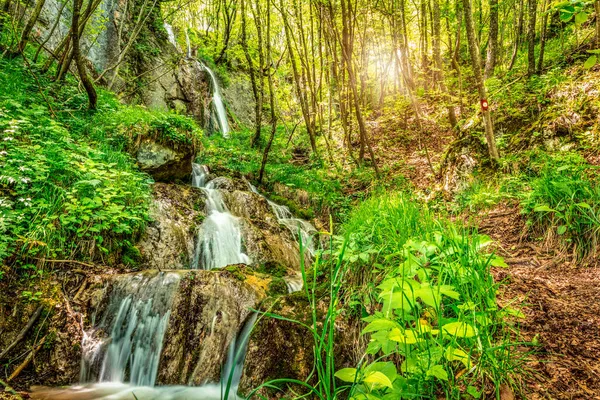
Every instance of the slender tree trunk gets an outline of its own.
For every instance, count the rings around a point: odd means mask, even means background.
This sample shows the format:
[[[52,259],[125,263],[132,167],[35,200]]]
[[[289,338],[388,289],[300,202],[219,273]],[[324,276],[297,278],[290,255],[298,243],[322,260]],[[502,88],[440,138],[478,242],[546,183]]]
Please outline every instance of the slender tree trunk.
[[[544,0],[543,7],[544,15],[543,13],[542,21],[540,41],[540,48],[538,60],[537,73],[541,74],[543,69],[545,49],[547,30],[548,16],[549,0]]]
[[[496,64],[498,41],[498,33],[499,29],[498,24],[498,0],[489,0],[490,16],[489,37],[487,49],[487,53],[484,77],[485,80],[494,75],[494,71]]]
[[[530,76],[536,73],[535,62],[535,48],[536,26],[536,18],[537,0],[528,0],[528,29],[527,33],[528,49],[528,67],[527,71],[529,76]]]
[[[277,120],[275,106],[275,97],[273,81],[273,74],[271,71],[271,66],[272,62],[271,57],[271,18],[270,3],[267,3],[266,16],[267,21],[266,34],[266,55],[267,77],[268,86],[271,124],[271,133],[268,141],[263,153],[259,175],[259,183],[261,183],[263,178],[266,165],[268,160],[268,156],[277,130]]]
[[[285,35],[289,58],[292,69],[298,101],[300,102],[302,112],[311,145],[312,151],[316,154],[318,154],[314,129],[310,116],[310,112],[303,88],[302,87],[300,73],[296,62],[295,55],[292,43],[292,34],[287,15],[287,9],[284,4],[284,0],[280,0],[280,13],[281,13],[284,26]]]
[[[80,13],[82,4],[82,0],[73,0],[72,30],[72,41],[73,55],[81,81],[87,93],[89,102],[89,108],[94,111],[97,107],[97,94],[92,82],[87,73],[83,58],[81,54],[80,48],[79,25]]]
[[[600,50],[600,0],[596,0],[594,4],[595,8],[596,18],[596,48]]]
[[[481,70],[481,57],[478,43],[476,39],[471,4],[471,0],[462,0],[464,11],[467,35],[469,47],[475,80],[477,85],[480,99],[488,101],[486,90]],[[490,112],[489,110],[482,110],[487,144],[490,157],[494,163],[497,163],[499,156],[494,135]]]
[[[433,53],[435,65],[435,76],[440,88],[446,99],[446,102],[450,103],[451,101],[444,79],[443,66],[441,54],[441,17],[439,0],[433,0]],[[449,122],[453,130],[458,124],[454,106],[450,104],[447,105]]]
[[[257,75],[258,102],[255,106],[255,114],[257,117],[256,122],[255,133],[251,140],[251,148],[259,145],[262,128],[262,117],[264,98],[264,70],[265,66],[263,46],[262,17],[261,15],[260,0],[256,0],[255,5],[256,7],[252,9],[257,35],[258,57],[259,55],[258,65],[256,69]]]
[[[255,104],[255,116],[256,132],[251,141],[251,147],[254,147],[258,142],[260,135],[260,128],[262,124],[262,95],[259,90],[256,75],[259,75],[260,80],[260,69],[255,74],[254,63],[251,57],[249,50],[247,38],[247,28],[246,5],[246,0],[241,0],[241,42],[245,57],[248,64],[248,74],[250,78]]]
[[[513,51],[510,62],[508,68],[509,71],[512,70],[517,57],[522,35],[523,30],[524,16],[524,0],[519,0],[519,11],[516,29],[516,33]]]
[[[43,7],[45,3],[45,0],[37,0],[36,5],[32,13],[23,30],[17,49],[18,53],[23,53],[29,39],[29,36],[34,26],[38,19]]]

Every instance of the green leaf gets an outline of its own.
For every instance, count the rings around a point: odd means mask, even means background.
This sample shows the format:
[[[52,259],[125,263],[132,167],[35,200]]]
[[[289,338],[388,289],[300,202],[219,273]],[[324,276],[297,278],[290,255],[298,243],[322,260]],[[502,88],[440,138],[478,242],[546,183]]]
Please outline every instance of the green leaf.
[[[442,327],[442,331],[443,331],[453,336],[460,337],[469,338],[474,336],[478,333],[475,328],[469,324],[462,322],[454,322],[446,324]]]
[[[448,361],[460,361],[467,368],[471,368],[471,363],[470,358],[468,354],[462,350],[449,346],[446,350],[444,356]]]
[[[385,319],[381,318],[383,319],[377,319],[368,324],[364,329],[363,328],[362,334],[379,331],[382,330],[388,330],[394,328],[398,326],[396,322],[391,320]]]
[[[555,212],[557,211],[551,208],[546,205],[539,205],[534,208],[534,212]]]
[[[496,267],[508,268],[509,267],[508,264],[506,264],[503,258],[499,256],[494,256],[491,260],[490,265]]]
[[[588,18],[588,14],[586,12],[582,11],[575,15],[575,24],[579,26],[586,22]]]
[[[600,54],[600,49],[597,49],[593,50],[588,50],[587,52],[591,54]]]
[[[427,376],[432,376],[444,381],[448,381],[448,375],[446,371],[443,367],[442,365],[435,365],[428,369],[426,373]]]
[[[343,381],[346,382],[354,383],[356,379],[357,372],[357,368],[343,368],[335,373],[334,376]]]
[[[583,65],[585,69],[591,69],[597,62],[597,57],[596,55],[592,55],[587,59]]]
[[[589,209],[591,209],[591,207],[588,203],[582,202],[578,203],[576,205],[582,208]]]
[[[567,226],[563,225],[559,225],[561,226],[558,226],[557,230],[557,234],[559,235],[563,235],[567,230]]]
[[[363,379],[363,383],[367,383],[376,386],[382,386],[384,387],[393,388],[393,386],[391,381],[384,373],[377,371],[375,371],[370,373]]]
[[[473,398],[477,399],[481,398],[482,394],[482,392],[479,392],[476,387],[472,386],[468,386],[467,389],[467,393],[473,397]]]

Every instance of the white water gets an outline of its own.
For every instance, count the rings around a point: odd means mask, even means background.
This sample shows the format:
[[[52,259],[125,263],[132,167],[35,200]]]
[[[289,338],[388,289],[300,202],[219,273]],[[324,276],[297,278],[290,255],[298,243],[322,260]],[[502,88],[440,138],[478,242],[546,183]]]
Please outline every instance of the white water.
[[[213,105],[217,113],[217,119],[218,125],[223,136],[227,138],[229,135],[230,130],[227,117],[227,113],[225,107],[221,94],[219,85],[215,75],[209,67],[204,64],[201,65],[205,70],[210,75],[212,83],[213,93]]]
[[[311,224],[309,222],[299,218],[295,218],[287,206],[280,205],[270,200],[265,197],[267,201],[277,218],[279,223],[283,225],[298,239],[302,239],[302,245],[308,255],[312,258],[315,254],[315,248],[313,236],[318,233],[317,229]],[[251,191],[264,197],[262,194],[259,193],[255,186],[248,182]]]
[[[126,382],[141,386],[153,386],[155,382],[164,336],[169,318],[172,299],[178,287],[179,275],[172,273],[160,273],[150,278],[142,274],[122,277],[112,284],[109,303],[103,317],[98,326],[93,327],[84,334],[81,374],[81,382],[92,381],[120,383]],[[111,332],[109,338],[105,339],[95,336],[101,331]]]
[[[176,40],[172,26],[166,22],[164,22],[164,27],[167,33],[168,39],[171,44],[178,50],[180,50],[179,46]]]
[[[243,251],[241,229],[239,220],[229,212],[223,200],[219,189],[214,188],[213,182],[207,182],[208,173],[205,166],[193,164],[192,184],[196,187],[202,188],[206,194],[207,216],[199,230],[195,255],[192,266],[195,270],[199,268],[208,270],[241,263],[250,264],[250,259]]]
[[[257,314],[253,313],[244,324],[243,328],[235,339],[230,343],[227,360],[221,378],[221,385],[224,389],[229,384],[229,393],[233,394],[236,397],[241,378],[250,335],[257,318]]]

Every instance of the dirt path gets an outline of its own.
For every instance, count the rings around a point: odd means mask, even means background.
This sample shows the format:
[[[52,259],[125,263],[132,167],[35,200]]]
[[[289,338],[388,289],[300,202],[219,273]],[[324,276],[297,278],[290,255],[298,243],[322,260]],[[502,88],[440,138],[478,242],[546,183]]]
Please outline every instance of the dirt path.
[[[520,323],[520,332],[524,341],[537,341],[539,345],[526,364],[530,375],[524,377],[524,398],[529,400],[550,399],[600,399],[600,267],[580,267],[541,250],[531,243],[520,239],[525,228],[524,223],[516,207],[500,206],[479,218],[480,231],[498,241],[501,247],[498,252],[504,256],[509,268],[494,270],[497,281],[506,281],[499,295],[500,305],[512,303],[513,307],[520,306],[526,317]]]

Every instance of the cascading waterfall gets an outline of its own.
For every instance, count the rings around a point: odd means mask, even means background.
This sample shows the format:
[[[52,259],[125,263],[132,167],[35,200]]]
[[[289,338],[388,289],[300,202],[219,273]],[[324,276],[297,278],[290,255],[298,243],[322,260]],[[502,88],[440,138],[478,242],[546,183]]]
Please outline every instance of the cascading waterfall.
[[[228,353],[228,358],[222,373],[221,380],[221,386],[226,388],[229,384],[229,392],[231,393],[237,398],[236,394],[241,380],[246,353],[250,335],[257,318],[257,313],[253,313],[246,321],[243,328],[235,339],[230,343]]]
[[[80,378],[82,382],[90,381],[109,382],[129,382],[134,385],[145,386],[153,386],[155,383],[164,335],[169,318],[171,304],[179,283],[179,275],[174,273],[160,273],[154,276],[148,277],[143,274],[122,277],[112,284],[109,303],[98,326],[94,327],[84,335],[82,365]],[[107,340],[95,339],[96,333],[101,330],[107,331],[111,333]]]
[[[172,26],[166,22],[165,21],[163,25],[167,33],[167,36],[170,43],[178,50],[180,50],[179,46],[176,40],[174,32]]]
[[[208,173],[205,167],[194,163],[192,181],[193,186],[203,189],[207,198],[206,202],[207,216],[199,230],[195,255],[192,268],[196,269],[200,268],[208,270],[241,263],[250,264],[250,259],[242,250],[242,236],[239,220],[228,211],[219,190],[215,188],[213,182],[207,182]]]
[[[302,240],[302,246],[311,258],[315,255],[315,247],[313,237],[319,231],[311,224],[309,222],[299,218],[295,218],[287,206],[280,205],[270,200],[259,193],[256,187],[248,182],[251,191],[265,198],[276,216],[279,223],[283,225],[296,237]]]
[[[226,109],[222,98],[219,85],[215,75],[209,67],[202,63],[202,66],[211,78],[213,91],[213,100],[212,102],[217,114],[217,119],[218,125],[223,136],[227,138],[229,135],[230,130],[228,122]]]

